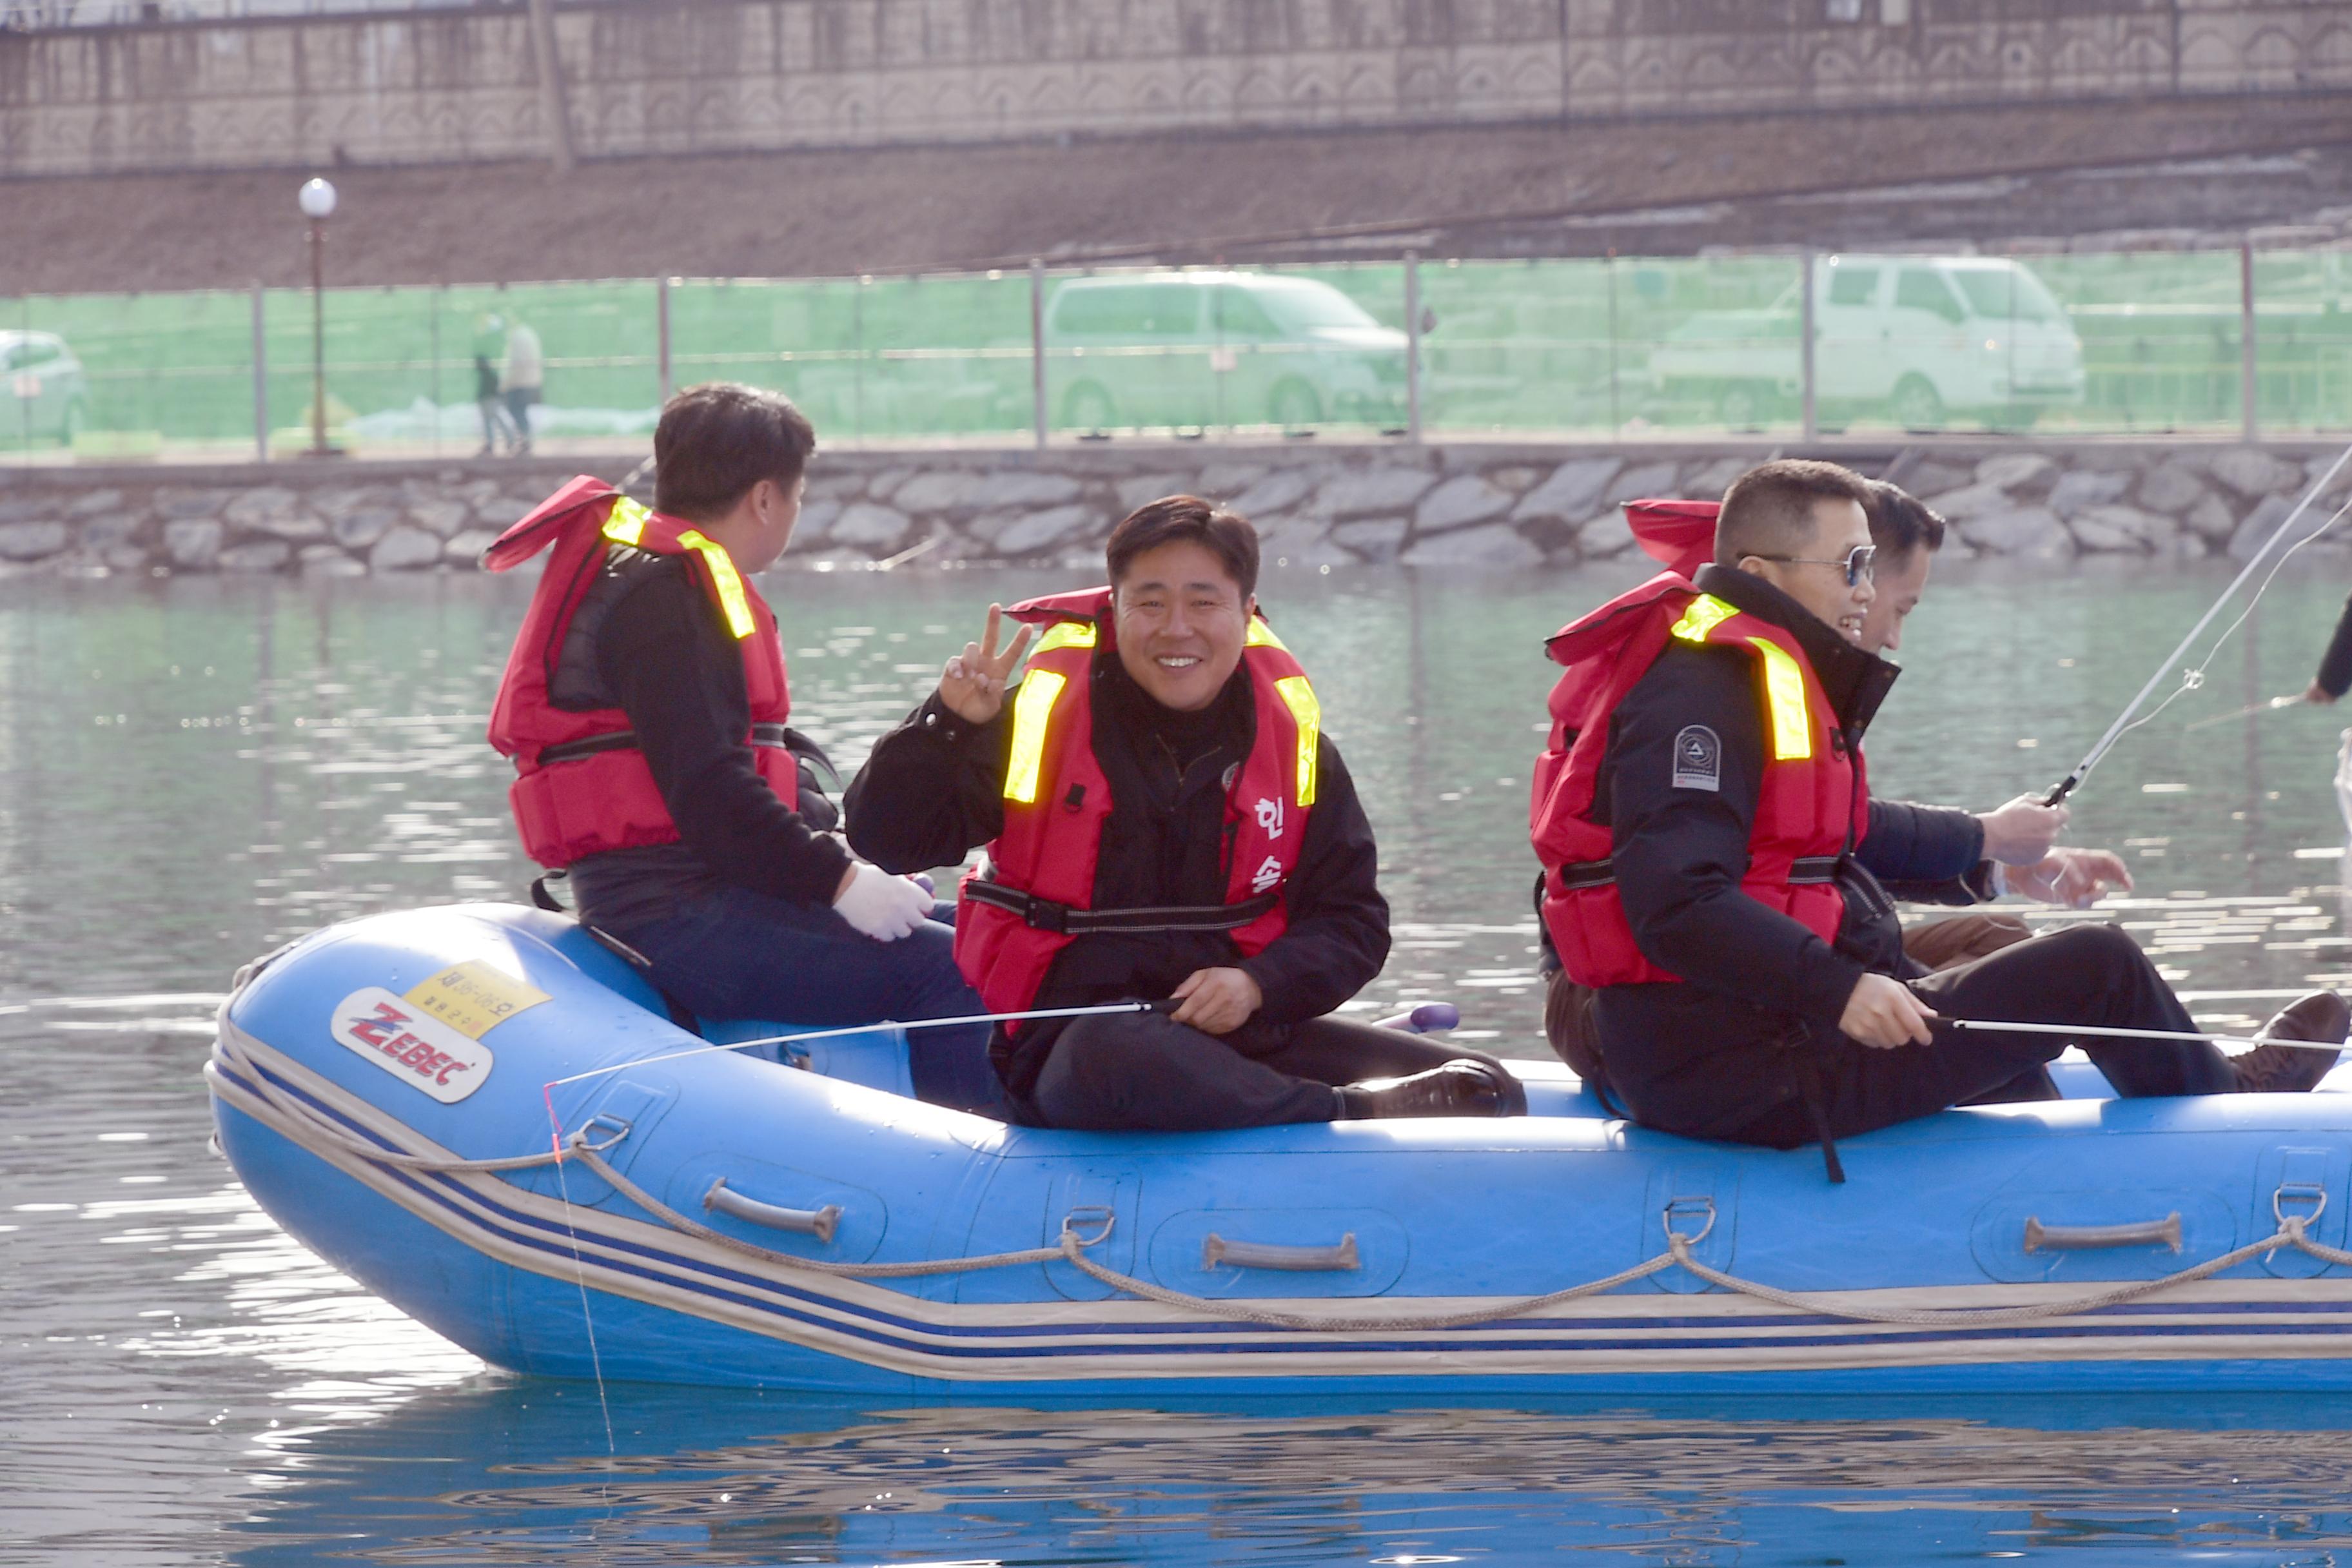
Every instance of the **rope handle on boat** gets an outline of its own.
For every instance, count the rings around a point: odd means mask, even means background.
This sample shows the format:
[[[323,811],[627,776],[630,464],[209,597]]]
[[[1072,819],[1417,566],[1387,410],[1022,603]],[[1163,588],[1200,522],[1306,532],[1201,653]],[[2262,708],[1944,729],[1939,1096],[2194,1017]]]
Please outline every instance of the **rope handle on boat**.
[[[856,1279],[911,1278],[1062,1261],[1101,1283],[1144,1300],[1214,1317],[1277,1329],[1329,1333],[1439,1331],[1502,1321],[1609,1291],[1675,1268],[1724,1289],[1806,1314],[1894,1326],[1996,1327],[2078,1315],[2148,1297],[2207,1279],[2261,1256],[2290,1247],[2330,1264],[2352,1267],[2352,1252],[2330,1247],[2307,1235],[2326,1206],[2324,1191],[2310,1215],[2284,1213],[2285,1186],[2273,1195],[2279,1229],[2271,1236],[2174,1273],[2061,1302],[2004,1308],[1886,1310],[1841,1303],[1741,1279],[1700,1261],[1693,1250],[1712,1230],[1716,1217],[1711,1202],[1678,1200],[1660,1211],[1667,1239],[1665,1252],[1607,1277],[1545,1294],[1452,1312],[1343,1317],[1292,1313],[1180,1291],[1110,1268],[1086,1255],[1110,1237],[1117,1218],[1107,1206],[1071,1210],[1054,1246],[953,1258],[895,1263],[835,1263],[772,1250],[703,1225],[656,1199],[603,1157],[630,1131],[625,1123],[601,1141],[589,1135],[595,1120],[571,1133],[558,1148],[524,1156],[476,1160],[398,1153],[355,1138],[309,1105],[279,1089],[222,1032],[215,1048],[261,1100],[304,1131],[355,1158],[387,1167],[457,1174],[490,1174],[576,1160],[648,1215],[678,1231],[765,1263],[829,1276]],[[1688,1234],[1675,1229],[1675,1220],[1703,1214],[1705,1221]]]

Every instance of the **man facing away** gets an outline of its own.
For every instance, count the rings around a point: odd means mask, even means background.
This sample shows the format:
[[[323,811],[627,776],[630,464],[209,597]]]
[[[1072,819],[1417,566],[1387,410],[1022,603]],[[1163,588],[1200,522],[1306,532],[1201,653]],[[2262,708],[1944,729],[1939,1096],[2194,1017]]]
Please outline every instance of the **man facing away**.
[[[529,455],[532,438],[531,408],[541,400],[544,374],[544,357],[539,334],[529,324],[518,318],[507,326],[505,351],[499,384],[513,434],[513,454]]]
[[[1106,547],[1110,585],[1015,605],[1021,631],[1000,651],[1001,609],[992,605],[984,636],[947,664],[936,692],[877,745],[846,796],[851,844],[881,866],[905,871],[959,863],[975,845],[989,845],[987,868],[964,880],[955,940],[961,969],[996,1013],[1146,1001],[1156,1010],[1001,1024],[990,1053],[1021,1121],[1067,1129],[1190,1131],[1391,1116],[1512,1114],[1524,1110],[1524,1092],[1499,1062],[1416,1037],[1328,1016],[1379,973],[1390,943],[1372,835],[1306,673],[1256,611],[1257,536],[1245,519],[1188,495],[1146,504],[1117,525]],[[1044,628],[1025,679],[1005,689],[1035,626]]]
[[[1553,744],[1539,764],[1535,841],[1546,865],[1545,921],[1571,979],[1597,990],[1594,1020],[1613,1087],[1634,1119],[1669,1131],[1784,1148],[1850,1136],[1995,1091],[2078,1043],[2126,1097],[2311,1088],[2334,1062],[2347,1029],[2345,1005],[2324,991],[2298,1000],[2267,1026],[2274,1041],[2234,1063],[2204,1039],[2135,1040],[1955,1028],[1954,1020],[2015,1021],[2195,1033],[2195,1023],[2134,942],[2115,926],[2075,925],[1934,975],[1910,979],[1893,905],[1854,854],[1874,826],[1859,742],[1897,670],[1859,646],[1874,592],[1866,480],[1832,464],[1787,459],[1765,464],[1734,482],[1717,517],[1713,560],[1687,580],[1669,572],[1567,627],[1549,645],[1567,670],[1553,696]]]
[[[483,558],[490,571],[508,570],[552,547],[496,698],[488,738],[519,769],[510,799],[526,848],[541,865],[566,869],[583,920],[646,956],[656,985],[701,1017],[769,1019],[818,1026],[970,1016],[982,1010],[952,963],[951,935],[923,887],[853,859],[831,830],[838,816],[816,781],[823,752],[790,728],[787,673],[774,616],[751,578],[782,554],[797,519],[814,436],[806,419],[780,395],[715,383],[681,391],[664,409],[656,433],[656,504],[650,511],[597,479],[577,479],[504,533]],[[976,1110],[995,1104],[980,1026],[910,1031],[914,1084],[919,1098]]]

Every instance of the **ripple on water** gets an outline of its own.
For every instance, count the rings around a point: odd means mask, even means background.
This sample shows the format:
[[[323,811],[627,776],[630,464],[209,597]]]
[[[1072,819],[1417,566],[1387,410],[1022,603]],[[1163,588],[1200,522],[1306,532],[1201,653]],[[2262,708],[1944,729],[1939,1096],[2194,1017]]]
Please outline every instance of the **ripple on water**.
[[[1586,1547],[1656,1563],[1924,1562],[2016,1554],[2138,1564],[2156,1552],[2227,1563],[2300,1563],[2346,1554],[2347,1410],[2322,1402],[2059,1401],[1977,1406],[1727,1404],[1541,1410],[894,1410],[708,1391],[610,1390],[617,1451],[607,1457],[594,1388],[504,1377],[387,1309],[278,1231],[210,1157],[199,1068],[211,1011],[236,964],[315,926],[385,908],[519,893],[527,879],[481,724],[530,583],[449,577],[350,585],[216,582],[2,585],[0,907],[15,917],[0,969],[0,1257],[11,1419],[0,1426],[0,1488],[13,1535],[57,1561],[532,1563],[1519,1561]],[[1541,1056],[1523,785],[1550,671],[1535,651],[1545,633],[1640,574],[1618,566],[1491,581],[1391,573],[1267,578],[1260,593],[1307,663],[1380,839],[1396,952],[1351,1013],[1453,996],[1487,1049]],[[2136,731],[2074,805],[2074,840],[2121,846],[2140,888],[2089,916],[2130,924],[2209,1026],[2244,1029],[2304,984],[2348,980],[2330,721],[2295,710],[2185,738],[2158,724]],[[1949,563],[1905,637],[1910,667],[1870,734],[1874,784],[1892,795],[1990,805],[2095,732],[2229,574],[2201,569],[2087,595],[2064,575]],[[1059,575],[949,574],[772,578],[795,659],[795,721],[851,771],[997,601],[1070,584]],[[2311,650],[2282,636],[2232,645],[2203,700],[2300,688]],[[2335,587],[2308,574],[2267,601],[2274,625],[2326,625]]]

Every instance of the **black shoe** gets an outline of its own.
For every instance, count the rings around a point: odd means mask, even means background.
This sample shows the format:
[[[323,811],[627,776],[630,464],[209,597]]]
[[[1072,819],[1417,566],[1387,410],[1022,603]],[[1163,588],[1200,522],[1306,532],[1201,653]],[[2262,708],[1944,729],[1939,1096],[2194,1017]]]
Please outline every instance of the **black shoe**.
[[[1459,1058],[1407,1077],[1370,1079],[1341,1088],[1349,1120],[1452,1116],[1493,1118],[1526,1114],[1525,1089],[1515,1077],[1471,1058]]]
[[[2320,990],[2303,995],[2274,1015],[2259,1034],[2264,1043],[2232,1059],[2239,1092],[2304,1092],[2314,1089],[2336,1064],[2342,1046],[2352,1028],[2352,1009],[2334,992]]]

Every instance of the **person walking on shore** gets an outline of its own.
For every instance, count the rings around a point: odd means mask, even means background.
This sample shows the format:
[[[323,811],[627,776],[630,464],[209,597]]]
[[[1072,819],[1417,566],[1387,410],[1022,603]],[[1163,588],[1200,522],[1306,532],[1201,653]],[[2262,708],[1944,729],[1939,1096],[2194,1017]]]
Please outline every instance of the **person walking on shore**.
[[[532,430],[530,409],[541,401],[544,374],[543,353],[539,336],[528,323],[517,318],[507,329],[505,357],[499,385],[513,431],[515,455],[528,455],[531,450]]]

